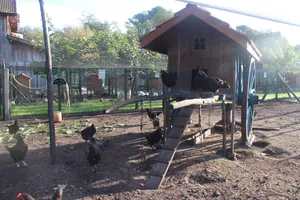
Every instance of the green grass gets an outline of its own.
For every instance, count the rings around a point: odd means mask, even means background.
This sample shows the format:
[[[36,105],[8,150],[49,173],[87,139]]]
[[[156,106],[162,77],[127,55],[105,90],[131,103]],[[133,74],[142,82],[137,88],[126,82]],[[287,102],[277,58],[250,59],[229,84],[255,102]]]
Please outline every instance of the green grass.
[[[47,106],[47,102],[42,104],[38,104],[18,105],[12,105],[11,107],[11,111],[12,117],[21,116],[42,115],[47,115],[48,110]],[[112,105],[119,102],[119,101],[115,100],[117,101],[95,102],[83,102],[71,104],[70,113],[96,112],[100,112]],[[130,104],[125,106],[118,109],[119,110],[134,110],[135,108],[135,104]],[[152,104],[152,108],[161,108],[162,106],[161,101],[153,101]],[[266,96],[265,100],[268,100],[275,99],[275,93],[271,93]],[[279,93],[277,98],[288,98],[288,95],[285,93]],[[143,103],[144,108],[149,108],[150,104],[148,100]],[[65,111],[66,104],[62,104],[62,111],[63,113],[67,113],[66,109]],[[58,110],[58,106],[56,102],[54,105],[54,110]],[[264,94],[257,94],[259,95],[259,99],[263,99],[262,98]],[[300,96],[300,92],[298,92],[294,93],[298,96]],[[219,103],[221,102],[216,102]]]
[[[39,103],[39,104],[17,105],[12,105],[11,107],[11,111],[12,117],[20,116],[41,115],[46,115],[48,111],[47,103]],[[83,102],[71,104],[70,111],[70,113],[74,113],[93,112],[100,112],[112,105],[119,102],[120,101],[107,101],[105,102]],[[125,106],[118,109],[116,110],[134,110],[135,108],[135,104],[130,104]],[[152,103],[151,107],[154,108],[161,108],[162,106],[161,101],[152,101]],[[150,102],[146,100],[143,104],[144,109],[145,108],[149,108],[150,106]],[[62,110],[63,114],[69,112],[65,110],[66,106],[66,104],[62,104]],[[57,103],[54,103],[54,110],[57,111],[58,107]]]

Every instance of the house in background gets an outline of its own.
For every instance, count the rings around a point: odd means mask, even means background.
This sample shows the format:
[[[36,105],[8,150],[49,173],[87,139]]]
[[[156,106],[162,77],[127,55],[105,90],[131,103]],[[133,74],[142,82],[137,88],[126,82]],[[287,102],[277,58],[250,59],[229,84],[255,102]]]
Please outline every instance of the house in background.
[[[5,67],[10,69],[10,73],[18,75],[23,73],[32,78],[33,87],[38,86],[34,83],[40,83],[40,76],[33,76],[33,71],[30,66],[33,61],[40,62],[44,62],[44,53],[35,49],[31,43],[23,38],[23,35],[18,33],[20,17],[17,13],[16,0],[0,0],[0,52],[1,68],[4,61]]]

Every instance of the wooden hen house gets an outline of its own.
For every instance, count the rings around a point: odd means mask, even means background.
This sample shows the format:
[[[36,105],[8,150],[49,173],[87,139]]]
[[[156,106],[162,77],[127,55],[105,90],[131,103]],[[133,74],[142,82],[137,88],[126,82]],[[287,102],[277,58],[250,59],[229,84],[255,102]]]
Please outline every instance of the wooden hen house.
[[[195,75],[197,67],[206,71],[208,75],[218,77],[225,80],[232,86],[233,80],[233,68],[236,55],[247,57],[252,57],[259,61],[261,55],[252,41],[248,39],[245,35],[231,28],[228,23],[214,17],[207,11],[189,3],[185,8],[176,13],[173,18],[157,26],[155,30],[145,35],[141,40],[141,44],[143,48],[160,53],[168,55],[168,71],[173,72],[177,72],[178,78],[178,84],[172,89],[188,91],[194,90],[192,83],[192,77]],[[228,90],[223,92],[228,93],[232,91]]]

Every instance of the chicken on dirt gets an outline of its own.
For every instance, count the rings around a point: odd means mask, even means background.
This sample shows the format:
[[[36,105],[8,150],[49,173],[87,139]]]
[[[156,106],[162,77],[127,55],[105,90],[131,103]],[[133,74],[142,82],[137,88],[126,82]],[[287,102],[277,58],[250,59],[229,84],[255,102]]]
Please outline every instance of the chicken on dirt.
[[[96,132],[96,129],[93,123],[91,126],[86,128],[81,131],[81,135],[82,137],[85,141],[89,140],[94,136]]]
[[[28,166],[24,160],[26,156],[28,150],[28,146],[24,141],[21,135],[19,134],[14,135],[17,141],[15,145],[12,147],[5,146],[8,151],[13,159],[17,166],[17,167],[26,166],[24,167]]]
[[[105,140],[103,141],[97,140],[93,138],[91,138],[89,142],[87,142],[85,149],[85,153],[87,157],[87,160],[92,169],[92,172],[96,172],[97,166],[97,165],[100,161],[102,159],[101,155],[101,151],[104,151],[104,148],[108,146],[109,142],[109,140]]]
[[[160,124],[160,120],[158,116],[163,112],[158,112],[151,110],[148,108],[146,108],[146,109],[148,116],[152,122],[153,123],[153,127],[155,128],[159,128]]]
[[[16,134],[20,129],[19,125],[19,121],[17,118],[14,122],[14,124],[7,126],[9,130],[9,133],[12,134]]]
[[[158,148],[154,146],[156,145],[154,144],[156,144],[162,140],[163,138],[163,132],[161,128],[159,128],[153,132],[149,133],[146,137],[148,143],[152,148],[156,150]]]

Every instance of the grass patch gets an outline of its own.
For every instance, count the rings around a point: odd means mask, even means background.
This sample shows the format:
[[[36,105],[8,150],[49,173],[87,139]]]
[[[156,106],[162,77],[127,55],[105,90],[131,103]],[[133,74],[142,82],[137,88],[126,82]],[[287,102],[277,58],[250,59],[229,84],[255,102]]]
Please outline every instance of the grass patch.
[[[41,115],[46,115],[48,112],[48,104],[46,103],[39,103],[39,104],[17,105],[12,105],[11,108],[11,113],[12,117],[20,116]],[[119,102],[120,101],[108,101],[104,102],[81,102],[72,104],[70,108],[70,113],[74,113],[93,112],[100,112],[107,108],[108,107]],[[118,109],[116,110],[134,110],[135,108],[135,104],[130,104],[125,106]],[[161,108],[162,106],[162,101],[152,101],[152,103],[151,107],[154,108]],[[150,102],[146,100],[143,104],[144,109],[150,107]],[[62,104],[62,110],[63,114],[69,112],[65,110],[66,104]],[[54,110],[57,111],[58,109],[58,104],[54,102]]]
[[[47,115],[48,110],[47,103],[39,103],[39,104],[17,105],[12,105],[11,107],[11,111],[12,117],[20,116],[41,115]],[[107,108],[108,107],[119,102],[119,100],[114,100],[116,101],[96,102],[81,102],[72,104],[70,109],[70,113],[96,112],[100,112]],[[163,101],[160,100],[156,101],[152,101],[152,108],[162,108],[162,102]],[[116,110],[135,110],[135,104],[130,104],[125,106],[118,109]],[[265,100],[268,100],[275,99],[275,93],[271,93],[266,96]],[[286,98],[289,96],[285,93],[279,93],[278,96],[279,99]],[[143,103],[144,109],[150,107],[150,102],[148,101],[144,101]],[[62,104],[63,111],[61,112],[66,113],[68,112],[65,110],[66,104]],[[57,103],[54,103],[54,110],[58,110],[58,106]],[[260,100],[265,95],[263,94],[258,94]],[[295,94],[300,97],[300,92],[296,92]],[[220,104],[221,101],[216,102]]]

